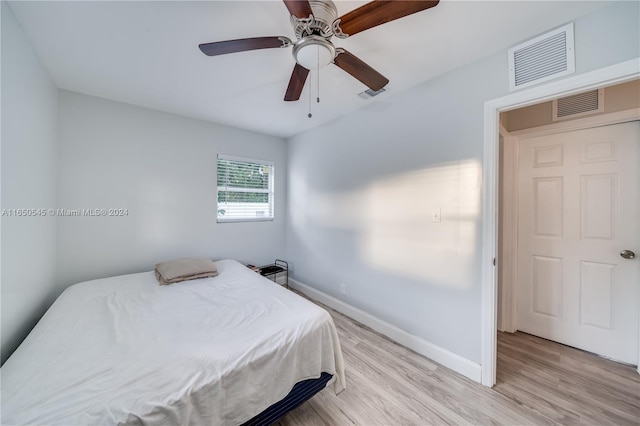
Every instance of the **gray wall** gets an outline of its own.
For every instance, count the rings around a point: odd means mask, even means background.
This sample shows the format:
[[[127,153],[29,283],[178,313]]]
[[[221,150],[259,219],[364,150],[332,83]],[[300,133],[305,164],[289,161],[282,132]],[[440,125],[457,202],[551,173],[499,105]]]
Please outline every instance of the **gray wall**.
[[[1,8],[2,96],[1,197],[2,209],[56,208],[56,165],[57,90],[47,71],[40,62],[8,6],[2,1]],[[56,295],[55,288],[57,253],[56,248],[56,219],[52,217],[20,217],[3,215],[1,219],[1,249],[2,253],[1,286],[1,358],[3,363],[33,326]]]
[[[286,169],[286,144],[282,139],[61,90],[59,96],[59,176],[58,205],[63,209],[128,208],[128,217],[58,217],[59,282],[64,286],[88,279],[153,269],[156,262],[184,256],[204,256],[217,259],[230,258],[256,264],[271,262],[284,254]],[[216,223],[216,157],[218,153],[273,161],[275,165],[275,220],[267,222]]]
[[[507,55],[506,51],[454,71],[323,126],[289,140],[287,252],[296,279],[347,302],[430,342],[478,363],[481,359],[481,271],[483,102],[508,94]],[[621,2],[575,21],[576,73],[582,73],[640,56],[639,7],[638,2]],[[440,209],[441,223],[433,223],[430,215]],[[339,294],[342,282],[347,285],[347,295]]]

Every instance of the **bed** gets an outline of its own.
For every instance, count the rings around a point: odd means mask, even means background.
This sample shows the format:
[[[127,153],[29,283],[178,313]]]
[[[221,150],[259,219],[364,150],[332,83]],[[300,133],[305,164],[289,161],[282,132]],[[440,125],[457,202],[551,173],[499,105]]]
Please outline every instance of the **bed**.
[[[216,261],[219,276],[159,286],[152,271],[79,283],[66,289],[0,370],[2,381],[2,424],[133,424],[210,425],[266,424],[276,420],[269,412],[270,407],[289,406],[291,394],[300,399],[297,389],[312,384],[317,388],[331,385],[337,394],[345,387],[344,366],[336,329],[330,316],[326,311],[232,260]]]

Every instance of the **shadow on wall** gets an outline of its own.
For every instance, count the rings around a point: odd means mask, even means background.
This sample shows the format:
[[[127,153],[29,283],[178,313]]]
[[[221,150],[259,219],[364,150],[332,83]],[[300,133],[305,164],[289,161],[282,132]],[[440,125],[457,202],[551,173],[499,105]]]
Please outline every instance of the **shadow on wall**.
[[[294,172],[291,176],[290,196],[294,203],[290,218],[293,231],[302,237],[300,241],[314,243],[308,238],[318,234],[326,239],[327,231],[333,230],[352,235],[355,240],[351,242],[356,249],[359,260],[372,268],[401,277],[427,282],[431,284],[461,289],[470,287],[477,279],[474,275],[481,197],[481,165],[477,160],[456,162],[388,176],[374,181],[360,189],[340,192],[321,192],[310,186],[307,180]],[[333,252],[323,256],[336,256]]]

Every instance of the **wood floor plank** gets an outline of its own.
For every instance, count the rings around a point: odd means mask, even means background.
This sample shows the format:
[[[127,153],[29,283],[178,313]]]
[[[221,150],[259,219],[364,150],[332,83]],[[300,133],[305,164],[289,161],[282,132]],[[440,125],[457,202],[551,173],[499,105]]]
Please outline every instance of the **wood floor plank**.
[[[585,352],[523,333],[508,334],[498,333],[497,385],[490,390],[398,344],[341,314],[323,306],[332,316],[339,334],[346,366],[347,389],[338,395],[334,395],[332,387],[328,387],[279,421],[277,426],[394,425],[453,424],[458,425],[545,425],[576,425],[580,424],[601,425],[640,425],[640,377],[633,367],[616,363]]]
[[[529,386],[533,383],[537,384],[536,391],[541,392],[547,392],[550,397],[562,399],[567,396],[573,410],[578,409],[588,413],[595,409],[606,412],[613,416],[623,416],[627,415],[636,416],[640,411],[640,401],[638,397],[640,386],[631,381],[629,386],[620,386],[615,382],[607,380],[601,373],[593,374],[593,370],[602,360],[607,364],[612,362],[593,357],[591,368],[576,369],[572,362],[565,360],[559,363],[545,358],[538,359],[530,354],[524,354],[511,348],[503,348],[499,356],[499,361],[509,361],[505,365],[504,370],[513,372],[515,367],[519,377],[526,377]],[[540,382],[541,378],[549,375],[553,376],[554,383]]]

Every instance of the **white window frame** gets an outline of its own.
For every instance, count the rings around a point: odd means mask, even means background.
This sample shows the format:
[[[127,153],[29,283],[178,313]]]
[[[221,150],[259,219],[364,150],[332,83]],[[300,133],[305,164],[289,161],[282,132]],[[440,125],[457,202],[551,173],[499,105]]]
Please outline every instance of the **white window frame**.
[[[241,157],[222,154],[218,154],[216,161],[216,221],[219,223],[246,222],[273,221],[275,216],[275,167],[272,161]],[[233,191],[229,191],[226,186],[218,186],[218,162],[221,160],[242,162],[260,165],[265,165],[271,168],[269,179],[268,189],[261,189],[237,188]],[[270,215],[264,216],[232,218],[219,216],[218,212],[221,207],[219,200],[219,192],[252,192],[265,193],[269,194],[269,205]]]

